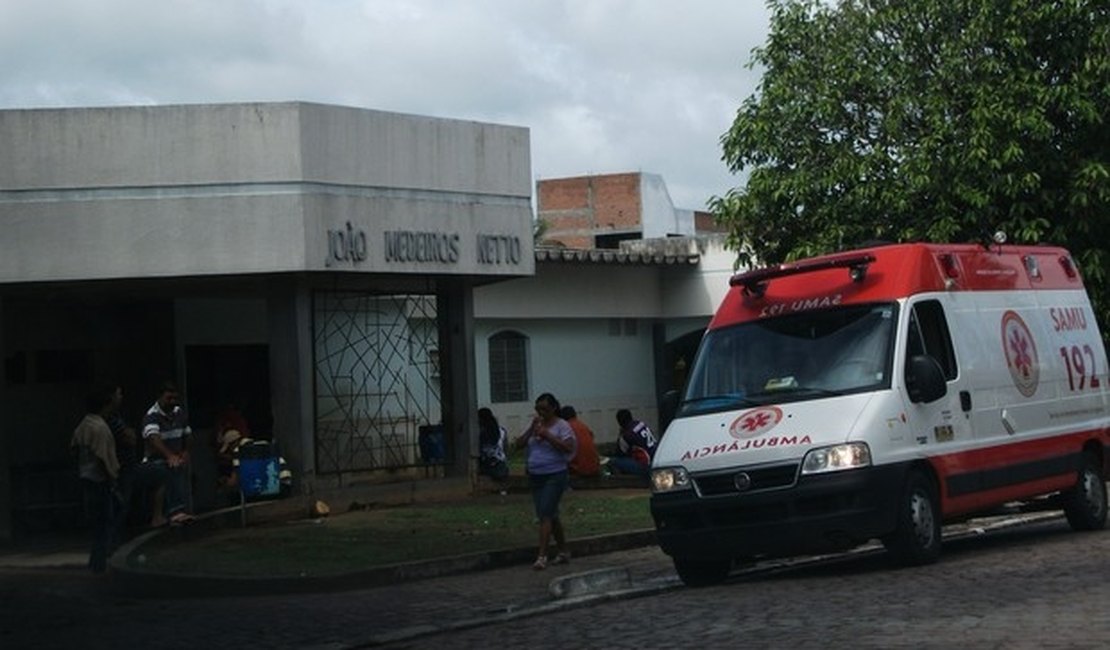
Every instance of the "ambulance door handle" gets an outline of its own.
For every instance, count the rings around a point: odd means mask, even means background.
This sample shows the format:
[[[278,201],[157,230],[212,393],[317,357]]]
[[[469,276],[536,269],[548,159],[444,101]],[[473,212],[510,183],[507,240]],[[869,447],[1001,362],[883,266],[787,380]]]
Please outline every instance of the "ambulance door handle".
[[[1007,409],[1003,409],[1001,413],[1002,424],[1006,430],[1009,435],[1014,435],[1016,430],[1014,425],[1010,418],[1009,414]]]
[[[959,392],[960,403],[962,408],[963,412],[970,412],[972,408],[971,396],[969,391],[965,390]]]

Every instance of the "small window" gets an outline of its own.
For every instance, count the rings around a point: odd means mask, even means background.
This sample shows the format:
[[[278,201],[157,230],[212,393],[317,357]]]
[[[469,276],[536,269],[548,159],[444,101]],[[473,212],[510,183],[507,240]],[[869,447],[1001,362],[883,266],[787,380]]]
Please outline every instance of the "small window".
[[[907,342],[907,359],[916,355],[928,355],[936,359],[943,370],[945,378],[950,381],[957,377],[958,372],[951,338],[942,306],[935,300],[927,300],[915,304],[910,316],[908,341]]]
[[[495,334],[489,338],[489,365],[491,401],[495,403],[527,401],[529,394],[527,366],[527,337],[517,332],[506,331]]]

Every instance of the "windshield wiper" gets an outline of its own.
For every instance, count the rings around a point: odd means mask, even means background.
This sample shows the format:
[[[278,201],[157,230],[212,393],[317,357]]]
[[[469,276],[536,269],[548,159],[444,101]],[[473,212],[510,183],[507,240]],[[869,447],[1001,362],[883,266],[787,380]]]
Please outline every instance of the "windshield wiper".
[[[680,402],[680,407],[683,407],[695,404],[714,401],[729,404],[738,404],[746,406],[758,406],[762,403],[742,396],[734,394],[719,394],[685,399]]]
[[[785,394],[810,393],[828,397],[844,396],[846,392],[841,390],[829,389],[818,387],[798,385],[788,387],[778,388],[772,391],[766,391],[756,395],[765,395],[769,397],[776,395]]]

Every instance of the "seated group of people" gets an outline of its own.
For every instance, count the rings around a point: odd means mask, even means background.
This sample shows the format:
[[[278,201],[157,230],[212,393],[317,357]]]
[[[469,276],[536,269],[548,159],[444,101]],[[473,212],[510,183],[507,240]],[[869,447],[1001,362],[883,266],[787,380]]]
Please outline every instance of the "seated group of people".
[[[229,403],[216,414],[213,427],[214,439],[216,446],[217,486],[224,502],[235,502],[239,499],[241,475],[240,467],[244,458],[270,458],[277,457],[278,465],[277,476],[266,476],[267,482],[277,481],[280,496],[288,496],[292,489],[292,474],[284,457],[280,456],[277,446],[267,439],[253,437],[251,429],[246,419],[233,403]],[[254,492],[269,492],[256,486]]]
[[[103,536],[102,546],[110,546],[128,525],[173,526],[186,524],[195,518],[191,513],[191,444],[192,432],[178,390],[172,382],[165,382],[159,386],[154,403],[145,411],[139,431],[127,425],[120,411],[123,400],[123,389],[113,382],[96,387],[87,398],[86,414],[75,431],[71,444],[77,457],[79,474],[85,488],[89,512],[93,513]],[[214,437],[218,444],[219,487],[226,492],[237,493],[239,457],[244,450],[271,444],[267,441],[253,439],[245,418],[230,405],[217,416]],[[281,458],[280,481],[285,492],[291,488],[291,475]],[[99,569],[100,552],[95,563]]]
[[[568,465],[569,473],[575,476],[592,477],[608,473],[648,476],[658,440],[647,424],[634,418],[628,409],[620,409],[615,416],[620,429],[614,454],[606,457],[598,453],[594,434],[588,425],[577,417],[576,409],[571,405],[561,407],[558,415],[570,425],[576,437],[576,450]],[[483,407],[478,412],[480,450],[479,455],[479,473],[497,480],[504,480],[509,474],[507,454],[507,432],[498,422],[490,409]]]

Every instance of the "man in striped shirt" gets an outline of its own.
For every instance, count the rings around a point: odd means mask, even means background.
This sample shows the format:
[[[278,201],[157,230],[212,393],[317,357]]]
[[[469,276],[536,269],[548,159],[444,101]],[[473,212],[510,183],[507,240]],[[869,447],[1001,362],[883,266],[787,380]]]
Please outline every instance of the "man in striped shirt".
[[[170,525],[181,525],[193,520],[192,515],[187,512],[187,499],[189,487],[189,441],[191,432],[184,409],[179,404],[179,391],[172,382],[166,382],[161,387],[156,401],[145,414],[142,425],[142,434],[145,449],[144,466],[148,472],[162,475],[165,480],[165,497],[164,512]]]

